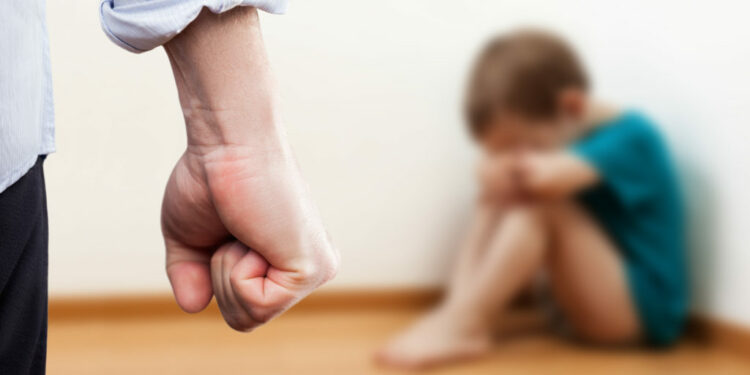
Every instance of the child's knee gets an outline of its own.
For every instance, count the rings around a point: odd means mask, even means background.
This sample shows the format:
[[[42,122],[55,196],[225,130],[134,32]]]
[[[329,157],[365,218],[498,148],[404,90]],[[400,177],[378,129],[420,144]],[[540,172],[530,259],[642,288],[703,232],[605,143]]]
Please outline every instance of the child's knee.
[[[566,222],[575,221],[573,215],[577,215],[579,209],[575,202],[559,201],[553,202],[534,202],[515,205],[509,208],[504,212],[502,222],[508,231],[530,239],[539,238],[543,243],[545,248],[550,247],[554,241],[556,231],[567,225]]]
[[[549,225],[551,221],[557,220],[566,216],[575,209],[575,202],[563,201],[551,201],[549,202],[527,202],[517,204],[508,208],[505,214],[506,219],[518,222],[527,225]]]
[[[530,232],[537,232],[542,231],[547,224],[548,209],[544,205],[535,203],[524,203],[511,206],[503,214],[503,220],[504,225],[517,231]]]

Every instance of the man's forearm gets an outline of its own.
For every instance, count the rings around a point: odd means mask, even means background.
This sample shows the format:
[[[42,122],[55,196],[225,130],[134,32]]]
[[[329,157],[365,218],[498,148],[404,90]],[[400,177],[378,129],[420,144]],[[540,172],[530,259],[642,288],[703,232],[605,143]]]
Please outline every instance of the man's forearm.
[[[209,151],[216,146],[241,145],[267,149],[279,147],[279,133],[275,92],[263,43],[257,11],[253,8],[240,7],[226,13],[218,15],[206,10],[185,30],[165,45],[176,81],[180,101],[187,127],[188,145],[200,152],[205,150]]]

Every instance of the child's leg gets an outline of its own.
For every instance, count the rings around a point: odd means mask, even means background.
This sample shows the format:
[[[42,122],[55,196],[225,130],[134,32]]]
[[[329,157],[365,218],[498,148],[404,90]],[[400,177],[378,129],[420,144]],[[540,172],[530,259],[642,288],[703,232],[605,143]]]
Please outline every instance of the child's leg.
[[[447,297],[441,309],[461,314],[472,326],[486,328],[496,321],[497,312],[508,304],[521,289],[525,287],[536,273],[544,265],[546,249],[550,246],[548,225],[542,206],[527,205],[506,210],[496,225],[490,239],[486,244],[483,255],[477,262],[477,267],[471,270],[470,276],[462,288]]]
[[[487,243],[492,235],[497,225],[501,211],[501,209],[495,205],[487,204],[480,204],[475,211],[469,229],[457,255],[454,268],[447,289],[446,295],[452,295],[466,288],[467,284],[471,282],[478,266],[487,248]]]
[[[472,281],[463,289],[449,296],[440,309],[421,321],[382,352],[379,358],[391,364],[402,366],[422,366],[476,354],[487,348],[489,341],[489,326],[494,316],[502,310],[517,291],[525,285],[536,270],[549,264],[553,271],[556,292],[565,301],[562,305],[581,334],[588,339],[610,342],[631,340],[638,336],[638,325],[617,251],[597,225],[572,203],[529,206],[512,209],[504,214]]]
[[[535,206],[509,209],[503,213],[476,267],[470,271],[470,275],[460,288],[449,294],[441,307],[424,318],[395,340],[377,355],[380,360],[391,365],[403,367],[418,367],[479,354],[489,349],[491,331],[489,327],[499,311],[544,263],[545,250],[548,244],[548,232],[544,217]]]
[[[627,344],[636,342],[639,338],[641,330],[635,306],[631,298],[623,262],[616,247],[589,214],[576,204],[568,203],[558,205],[551,211],[552,233],[555,249],[549,253],[549,266],[552,288],[556,299],[578,335],[583,339],[602,344]]]

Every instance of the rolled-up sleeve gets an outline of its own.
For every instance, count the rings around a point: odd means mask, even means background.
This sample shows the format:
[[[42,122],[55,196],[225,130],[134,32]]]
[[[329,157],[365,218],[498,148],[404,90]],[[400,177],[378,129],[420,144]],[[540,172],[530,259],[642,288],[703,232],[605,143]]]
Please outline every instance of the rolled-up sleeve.
[[[238,6],[252,6],[270,13],[280,14],[285,12],[288,4],[288,0],[101,0],[100,9],[101,24],[104,31],[113,42],[129,51],[137,53],[148,51],[167,42],[187,27],[199,14],[204,6],[214,13],[222,13]]]

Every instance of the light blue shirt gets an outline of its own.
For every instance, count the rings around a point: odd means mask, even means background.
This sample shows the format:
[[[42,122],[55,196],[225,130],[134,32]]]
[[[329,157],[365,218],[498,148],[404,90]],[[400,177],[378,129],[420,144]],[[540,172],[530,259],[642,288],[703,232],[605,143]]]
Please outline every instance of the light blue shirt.
[[[150,50],[165,43],[178,34],[193,21],[204,7],[215,13],[221,13],[238,6],[253,6],[271,13],[282,13],[286,11],[288,0],[102,0],[100,4],[100,11],[102,27],[112,41],[129,51],[138,53]]]
[[[39,155],[45,155],[55,151],[54,132],[54,119],[45,0],[0,0],[0,193],[14,183],[32,167]],[[123,48],[136,53],[147,51],[165,43],[178,34],[193,21],[204,7],[215,13],[221,13],[238,6],[253,6],[271,13],[283,13],[287,6],[287,0],[102,0],[99,7],[102,27],[111,40]]]
[[[45,0],[0,0],[0,193],[26,173],[36,162],[38,155],[54,152],[54,138],[52,88],[50,74],[49,52],[45,16],[46,5]]]

